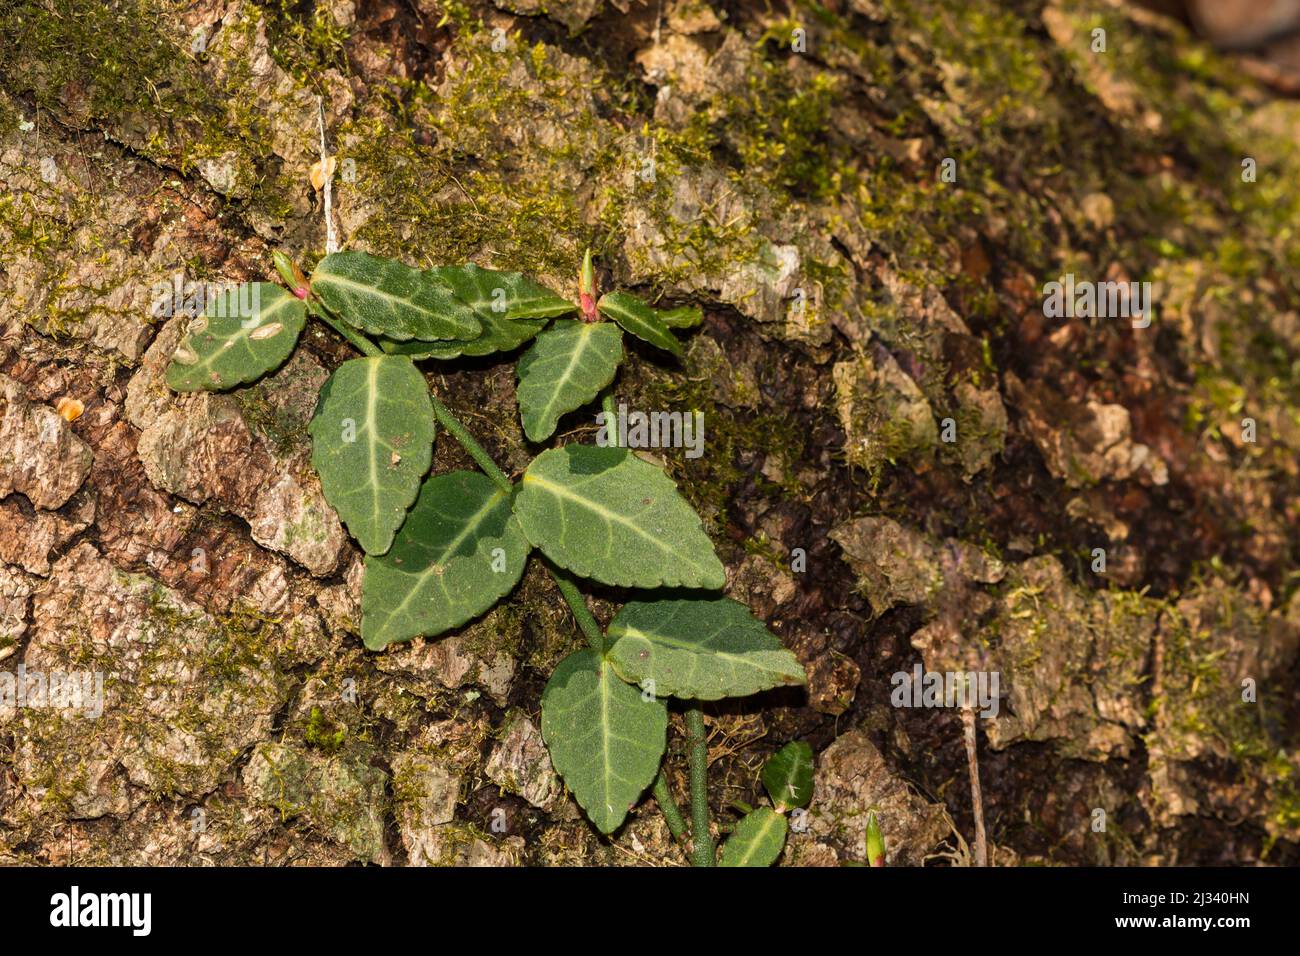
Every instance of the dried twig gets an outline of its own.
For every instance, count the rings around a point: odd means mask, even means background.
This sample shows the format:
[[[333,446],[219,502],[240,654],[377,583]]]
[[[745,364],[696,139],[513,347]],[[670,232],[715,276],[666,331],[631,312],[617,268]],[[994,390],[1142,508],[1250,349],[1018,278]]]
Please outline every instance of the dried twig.
[[[322,97],[318,96],[318,115],[320,134],[320,163],[323,180],[323,207],[326,230],[326,253],[331,254],[338,251],[338,244],[332,214],[332,178],[327,151],[325,127],[325,117]]]
[[[975,835],[973,865],[983,867],[988,865],[987,848],[977,754],[977,743],[974,707],[966,706],[961,710],[972,797],[972,805],[975,827]]]

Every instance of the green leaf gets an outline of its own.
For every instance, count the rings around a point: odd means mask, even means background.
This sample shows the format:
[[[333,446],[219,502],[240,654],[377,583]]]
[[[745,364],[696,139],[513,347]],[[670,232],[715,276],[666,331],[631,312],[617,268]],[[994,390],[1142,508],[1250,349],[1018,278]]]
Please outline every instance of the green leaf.
[[[546,319],[505,319],[495,316],[481,316],[482,332],[478,338],[467,340],[450,340],[442,342],[419,341],[397,342],[381,338],[378,343],[387,353],[407,355],[416,361],[432,358],[443,360],[453,359],[462,356],[479,356],[513,350],[536,336],[546,325]]]
[[[764,867],[772,865],[780,855],[785,843],[787,828],[787,822],[784,816],[768,808],[760,808],[748,814],[740,820],[732,834],[722,846],[720,867]]]
[[[666,310],[658,310],[657,315],[661,323],[671,328],[689,328],[699,325],[703,319],[703,312],[698,306],[684,306]]]
[[[782,812],[807,805],[811,799],[813,787],[813,758],[812,749],[805,741],[796,741],[789,743],[769,758],[762,772],[763,784],[777,810]]]
[[[728,598],[637,601],[627,603],[609,625],[610,660],[623,679],[644,687],[649,680],[656,695],[707,700],[747,695],[780,685],[806,683],[805,673],[791,651],[741,604]]]
[[[626,293],[614,292],[603,296],[597,306],[600,312],[613,319],[625,330],[646,342],[679,356],[683,354],[683,348],[681,344],[662,321],[657,312],[639,299]]]
[[[414,505],[386,555],[367,555],[362,590],[362,638],[371,650],[420,635],[432,637],[459,626],[485,612],[515,587],[523,572],[530,548],[511,509],[510,496],[479,472],[459,471],[426,479]]]
[[[379,344],[387,353],[409,355],[415,360],[433,358],[445,360],[463,356],[481,356],[515,349],[536,336],[545,327],[547,318],[573,311],[577,306],[515,272],[499,272],[468,264],[463,266],[439,267],[427,270],[426,274],[473,310],[482,326],[482,333],[475,339],[438,342],[413,341],[402,343],[383,339]]]
[[[560,417],[590,401],[612,381],[623,355],[622,334],[616,325],[609,323],[560,320],[540,335],[518,363],[518,397],[525,434],[534,442],[543,441],[553,433]]]
[[[658,772],[666,742],[667,710],[665,702],[653,697],[646,699],[641,692],[620,680],[608,663],[594,650],[581,650],[566,657],[556,668],[546,686],[541,700],[541,732],[555,768],[595,826],[605,834],[616,829]]]
[[[673,586],[719,589],[725,584],[725,573],[698,518],[663,471],[621,448],[571,445],[543,452],[527,467],[514,507],[527,538],[555,563],[579,575],[617,586],[649,588]]]
[[[309,431],[313,440],[312,462],[320,477],[324,495],[368,555],[387,552],[419,490],[421,480],[430,467],[435,427],[432,405],[424,379],[407,356],[382,356],[353,359],[343,363],[325,383]]]
[[[210,304],[204,314],[193,319],[166,372],[166,383],[176,391],[222,390],[253,381],[281,365],[292,352],[306,321],[305,303],[273,283],[252,283],[230,290]]]
[[[479,318],[493,316],[503,319],[536,319],[553,317],[575,311],[576,305],[517,272],[507,272],[485,269],[471,263],[466,265],[437,267],[427,270],[427,274],[454,294],[456,298],[470,306]]]
[[[400,263],[361,252],[341,252],[326,256],[318,265],[310,280],[311,290],[338,317],[365,332],[397,341],[475,338],[481,332],[481,324],[470,306],[458,300],[448,288],[423,272]]]

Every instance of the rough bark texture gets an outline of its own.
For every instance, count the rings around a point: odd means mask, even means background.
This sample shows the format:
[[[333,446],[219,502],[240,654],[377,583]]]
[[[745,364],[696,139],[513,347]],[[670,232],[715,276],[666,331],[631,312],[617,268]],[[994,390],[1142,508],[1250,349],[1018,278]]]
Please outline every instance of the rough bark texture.
[[[707,311],[680,367],[639,348],[616,386],[633,407],[704,410],[706,455],[663,454],[728,563],[728,586],[797,651],[811,685],[710,708],[713,808],[758,799],[761,760],[788,739],[807,738],[818,753],[816,798],[781,859],[788,865],[863,861],[866,811],[877,809],[892,864],[969,860],[970,795],[959,711],[891,707],[891,674],[912,669],[999,671],[1004,698],[997,716],[979,722],[980,765],[992,863],[1300,863],[1300,704],[1297,699],[1300,356],[1300,106],[1256,85],[1165,18],[1102,0],[836,0],[790,7],[695,0],[577,2],[11,0],[0,24],[0,669],[102,671],[106,708],[97,719],[34,706],[0,708],[0,863],[684,863],[649,799],[613,841],[598,837],[552,774],[537,728],[540,689],[555,663],[581,640],[554,587],[535,565],[512,600],[455,635],[368,654],[358,639],[359,557],[311,474],[306,428],[321,380],[350,350],[318,327],[274,377],[224,395],[176,396],[161,381],[187,317],[165,289],[269,276],[272,248],[309,265],[323,253],[325,226],[308,170],[318,157],[318,96],[339,168],[334,195],[342,244],[423,264],[462,261],[524,271],[567,291],[584,246],[594,245],[607,283]],[[513,362],[482,360],[431,367],[429,382],[510,471],[530,460],[514,402]],[[1043,316],[1041,287],[1061,275],[1153,282],[1154,322]],[[674,716],[669,780],[685,794],[681,718]],[[472,466],[444,435],[434,469]],[[54,410],[61,398],[84,403],[80,417]],[[595,429],[587,417],[569,416],[561,430]]]

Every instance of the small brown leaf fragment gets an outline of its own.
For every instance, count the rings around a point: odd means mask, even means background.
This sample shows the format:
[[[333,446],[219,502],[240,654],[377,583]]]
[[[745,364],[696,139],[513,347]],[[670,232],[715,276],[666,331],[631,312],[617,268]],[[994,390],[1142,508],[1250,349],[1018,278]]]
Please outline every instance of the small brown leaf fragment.
[[[316,191],[321,191],[324,187],[326,181],[333,178],[337,165],[336,157],[329,157],[325,167],[318,161],[311,166],[310,173],[310,181]]]
[[[84,404],[79,400],[67,396],[63,396],[58,399],[55,406],[56,410],[63,419],[69,423],[73,422],[83,414],[84,410]]]

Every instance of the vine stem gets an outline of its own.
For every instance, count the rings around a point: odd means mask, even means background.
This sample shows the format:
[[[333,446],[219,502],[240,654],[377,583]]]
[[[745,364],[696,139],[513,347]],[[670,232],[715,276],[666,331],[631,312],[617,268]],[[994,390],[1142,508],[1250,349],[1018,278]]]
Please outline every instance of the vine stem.
[[[506,494],[513,493],[514,486],[507,474],[499,468],[491,456],[437,396],[429,392],[436,420],[451,434],[489,478]],[[577,586],[567,573],[546,561],[546,566],[592,649],[603,656],[605,650],[605,635]],[[700,785],[696,783],[696,765],[693,756],[691,768],[692,806],[696,832],[704,832],[707,843],[707,863],[700,862],[703,857],[697,840],[694,852],[694,865],[713,865],[712,843],[708,836],[707,774],[707,745],[703,740],[703,714],[695,707],[694,711],[699,717],[702,768],[699,773]],[[661,769],[653,785],[653,793],[673,837],[679,841],[685,841],[687,826]],[[365,355],[371,357],[383,354],[382,350],[331,314],[319,302],[308,300],[310,312],[323,321]],[[613,395],[608,391],[603,400],[605,411],[613,413]],[[697,788],[703,795],[697,797]]]
[[[688,839],[688,826],[676,801],[662,767],[654,780],[652,792],[674,840],[684,844]],[[612,386],[602,393],[601,402],[608,441],[611,447],[618,447],[618,429],[615,397]]]
[[[325,323],[367,357],[376,357],[384,354],[380,348],[329,312],[319,300],[308,299],[307,303],[310,313]]]
[[[688,826],[674,797],[662,768],[655,778],[652,790],[653,795],[661,810],[673,839],[684,844],[688,839]],[[608,443],[612,447],[618,447],[619,434],[617,420],[616,400],[611,386],[602,393],[601,402]]]
[[[687,824],[676,802],[662,768],[653,783],[653,796],[660,807],[670,832],[674,839],[680,842],[686,842],[688,834]]]
[[[509,477],[496,464],[490,455],[445,405],[431,393],[435,417],[453,436],[486,474],[506,493],[513,493],[514,486]],[[569,575],[548,561],[546,566],[592,649],[601,654],[605,652],[605,639],[602,629],[587,605],[583,596]]]
[[[514,486],[509,477],[496,464],[490,455],[478,442],[468,430],[440,400],[437,396],[430,393],[435,416],[439,422],[450,433],[494,483],[505,493],[512,493]]]
[[[690,775],[690,792],[692,823],[692,865],[698,867],[712,867],[716,863],[714,846],[710,832],[707,784],[708,757],[707,752],[707,737],[702,709],[697,703],[686,709],[685,715],[688,737],[688,756]]]
[[[439,398],[430,391],[430,397],[436,419],[458,442],[487,476],[505,493],[513,493],[514,486],[508,475],[499,468],[491,456]],[[598,623],[590,611],[577,587],[567,575],[548,562],[547,567],[593,649],[600,653],[604,652],[604,636]],[[322,320],[366,356],[372,357],[384,354],[380,348],[335,317],[320,302],[309,300],[308,304],[312,314]]]
[[[607,439],[611,447],[618,447],[619,434],[617,412],[612,387],[603,393],[601,401],[604,414],[604,422],[606,429]]]
[[[603,656],[605,652],[605,637],[599,624],[589,609],[583,596],[568,574],[552,565],[548,560],[546,564],[558,588],[568,604],[579,626],[587,638],[592,650]]]

